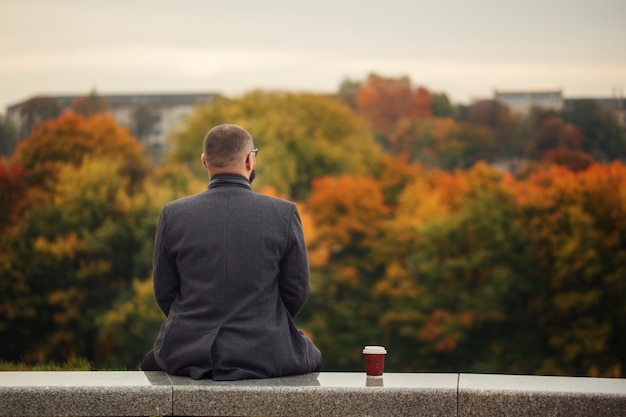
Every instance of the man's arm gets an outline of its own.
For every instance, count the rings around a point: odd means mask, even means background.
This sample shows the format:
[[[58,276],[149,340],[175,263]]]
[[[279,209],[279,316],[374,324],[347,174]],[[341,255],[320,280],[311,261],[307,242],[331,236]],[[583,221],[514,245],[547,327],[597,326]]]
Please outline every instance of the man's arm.
[[[287,247],[280,265],[279,282],[279,288],[281,297],[291,316],[295,317],[304,305],[310,292],[310,274],[306,246],[300,217],[295,204],[292,210],[289,233],[290,233],[289,240]]]
[[[179,294],[180,279],[174,258],[170,252],[167,244],[166,233],[167,224],[166,217],[166,207],[164,207],[160,214],[157,227],[153,257],[153,279],[154,291],[157,303],[167,318],[171,306],[175,298]]]

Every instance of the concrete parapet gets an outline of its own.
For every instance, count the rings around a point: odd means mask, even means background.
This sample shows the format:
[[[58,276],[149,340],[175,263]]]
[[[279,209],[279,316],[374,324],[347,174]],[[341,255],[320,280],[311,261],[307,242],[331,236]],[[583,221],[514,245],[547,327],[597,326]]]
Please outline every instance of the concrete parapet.
[[[458,404],[459,416],[480,416],[484,417],[517,416],[558,416],[579,417],[586,416],[621,417],[626,416],[626,379],[560,377],[552,376],[460,374],[459,379]]]
[[[167,375],[161,372],[52,372],[0,372],[0,416],[38,416],[42,417],[65,416],[144,416],[171,415],[172,407],[172,387]]]
[[[326,372],[280,378],[225,382],[177,377],[158,372],[52,372],[0,372],[0,416],[28,417],[77,416],[165,416],[174,415],[197,416],[297,416],[307,417],[360,416],[486,416],[626,416],[626,379],[549,377],[506,375],[387,373],[381,378],[369,378],[363,373],[342,373]]]
[[[226,416],[248,416],[252,415],[275,416],[379,416],[456,416],[457,374],[385,374],[383,378],[369,378],[363,373],[317,373],[306,375],[282,378],[228,382],[204,381],[193,381],[188,378],[172,377],[174,396],[174,415],[199,416],[205,415]]]

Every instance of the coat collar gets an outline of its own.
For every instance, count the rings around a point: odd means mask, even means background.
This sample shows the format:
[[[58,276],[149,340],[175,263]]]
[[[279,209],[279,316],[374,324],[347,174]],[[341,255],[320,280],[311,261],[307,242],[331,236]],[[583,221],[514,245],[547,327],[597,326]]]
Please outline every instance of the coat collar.
[[[236,174],[215,174],[211,179],[209,183],[208,189],[212,189],[221,187],[232,186],[246,188],[252,190],[249,180],[243,176]]]

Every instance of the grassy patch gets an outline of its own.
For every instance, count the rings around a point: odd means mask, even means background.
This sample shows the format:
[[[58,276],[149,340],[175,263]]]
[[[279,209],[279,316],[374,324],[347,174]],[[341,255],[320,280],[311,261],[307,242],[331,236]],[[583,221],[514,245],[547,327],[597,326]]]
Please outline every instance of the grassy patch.
[[[47,362],[34,364],[16,363],[0,361],[0,371],[88,371],[93,370],[91,363],[87,360],[83,358],[71,357],[65,363]]]

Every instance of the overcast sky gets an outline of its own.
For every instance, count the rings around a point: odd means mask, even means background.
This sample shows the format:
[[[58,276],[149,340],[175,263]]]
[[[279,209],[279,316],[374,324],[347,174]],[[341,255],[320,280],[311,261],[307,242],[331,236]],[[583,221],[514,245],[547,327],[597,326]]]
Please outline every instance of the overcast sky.
[[[372,72],[388,77],[409,76],[413,84],[446,94],[456,103],[469,103],[472,99],[492,97],[494,90],[561,89],[566,97],[611,96],[616,92],[626,93],[626,0],[408,0],[360,1],[324,0],[229,0],[223,1],[203,0],[0,0],[0,114],[7,106],[40,94],[87,94],[95,88],[99,94],[185,92],[217,92],[234,97],[256,88],[335,93],[343,79],[364,80]]]

